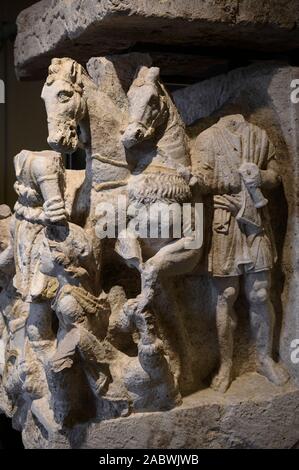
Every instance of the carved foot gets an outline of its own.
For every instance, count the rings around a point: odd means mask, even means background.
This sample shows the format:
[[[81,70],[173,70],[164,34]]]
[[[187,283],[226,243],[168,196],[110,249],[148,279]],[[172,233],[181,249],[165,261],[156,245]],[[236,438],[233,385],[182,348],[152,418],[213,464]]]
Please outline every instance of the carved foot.
[[[218,372],[212,381],[211,386],[212,389],[219,392],[224,393],[227,391],[232,381],[232,375],[231,371],[232,367],[230,362],[230,364],[226,364],[222,365],[221,366]]]
[[[262,375],[266,377],[269,381],[279,386],[283,385],[288,382],[289,378],[289,374],[284,368],[283,366],[275,362],[271,357],[267,356],[267,357],[260,359],[257,371]]]

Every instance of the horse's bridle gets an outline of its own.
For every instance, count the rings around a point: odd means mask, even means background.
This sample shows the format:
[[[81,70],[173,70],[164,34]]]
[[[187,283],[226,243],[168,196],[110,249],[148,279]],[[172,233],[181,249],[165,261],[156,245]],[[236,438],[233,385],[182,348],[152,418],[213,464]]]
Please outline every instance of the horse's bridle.
[[[137,120],[131,120],[129,121],[129,125],[131,124],[135,124],[144,129],[145,130],[144,135],[145,139],[151,137],[154,133],[156,128],[156,124],[167,109],[167,102],[166,97],[165,95],[161,95],[159,96],[160,104],[160,110],[149,126],[148,126],[142,122]]]

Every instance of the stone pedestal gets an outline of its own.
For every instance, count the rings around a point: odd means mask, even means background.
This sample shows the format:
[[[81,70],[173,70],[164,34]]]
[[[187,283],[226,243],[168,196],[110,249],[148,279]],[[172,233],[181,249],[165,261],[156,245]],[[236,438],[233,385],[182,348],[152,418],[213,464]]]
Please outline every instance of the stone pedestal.
[[[27,448],[39,448],[45,446],[49,448],[115,449],[221,449],[225,448],[244,449],[277,449],[298,448],[299,406],[299,390],[291,384],[280,389],[272,385],[258,374],[249,373],[236,380],[225,396],[216,392],[204,390],[200,391],[185,398],[183,404],[174,410],[162,412],[136,414],[124,419],[121,418],[92,424],[88,429],[80,428],[74,430],[70,440],[57,434],[49,436],[49,440],[44,440],[42,435],[34,433],[30,425],[23,431],[23,438]]]

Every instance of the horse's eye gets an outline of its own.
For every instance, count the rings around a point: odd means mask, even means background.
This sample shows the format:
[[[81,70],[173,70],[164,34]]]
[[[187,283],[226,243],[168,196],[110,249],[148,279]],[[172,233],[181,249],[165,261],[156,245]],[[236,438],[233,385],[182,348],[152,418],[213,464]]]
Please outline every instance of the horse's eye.
[[[58,96],[58,100],[63,103],[69,101],[69,100],[73,95],[73,91],[69,91],[63,90],[65,91],[60,91],[57,96]]]

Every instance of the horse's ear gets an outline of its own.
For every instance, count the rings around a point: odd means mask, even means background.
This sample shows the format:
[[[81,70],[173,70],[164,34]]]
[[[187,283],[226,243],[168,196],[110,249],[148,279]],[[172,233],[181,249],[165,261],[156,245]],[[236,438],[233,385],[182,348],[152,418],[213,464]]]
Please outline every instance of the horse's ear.
[[[156,67],[151,67],[148,72],[147,79],[149,81],[155,84],[159,81],[160,77],[160,68]]]
[[[157,67],[152,67],[148,68],[147,66],[140,66],[137,70],[135,75],[134,84],[137,86],[141,86],[145,84],[146,82],[155,84],[159,81],[160,75],[160,69]]]
[[[52,84],[53,80],[52,76],[58,73],[61,66],[61,59],[55,58],[53,58],[50,65],[48,69],[48,75],[47,82],[45,82],[49,85]]]
[[[73,83],[81,83],[81,79],[82,73],[81,66],[76,61],[72,61],[70,72],[70,78]]]

